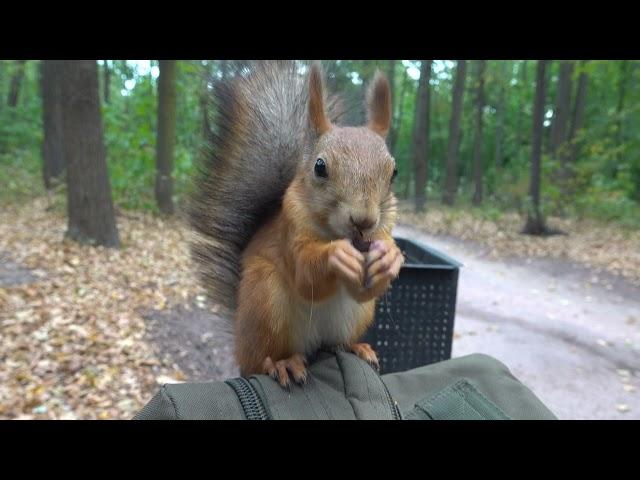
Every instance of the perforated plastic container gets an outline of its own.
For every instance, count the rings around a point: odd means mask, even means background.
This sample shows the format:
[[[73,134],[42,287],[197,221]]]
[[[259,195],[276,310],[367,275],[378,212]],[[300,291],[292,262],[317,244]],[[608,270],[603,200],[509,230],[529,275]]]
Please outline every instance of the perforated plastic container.
[[[388,293],[378,300],[374,323],[365,336],[363,341],[370,343],[376,352],[380,361],[381,373],[389,373],[406,370],[448,359],[451,357],[458,279],[460,263],[440,252],[425,245],[406,238],[395,237],[397,245],[403,252],[406,259],[398,277],[392,284]]]

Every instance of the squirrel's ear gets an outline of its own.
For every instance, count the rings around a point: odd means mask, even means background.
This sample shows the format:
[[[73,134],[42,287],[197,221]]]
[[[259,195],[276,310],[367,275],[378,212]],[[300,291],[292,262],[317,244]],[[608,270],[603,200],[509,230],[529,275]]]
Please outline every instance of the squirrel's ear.
[[[388,81],[384,74],[378,70],[376,73],[367,93],[367,105],[368,127],[380,135],[385,138],[390,128],[392,112],[391,99],[391,93]]]
[[[308,104],[310,128],[318,135],[324,134],[331,128],[331,124],[325,112],[322,72],[319,62],[314,62],[311,66],[309,76],[309,106]]]

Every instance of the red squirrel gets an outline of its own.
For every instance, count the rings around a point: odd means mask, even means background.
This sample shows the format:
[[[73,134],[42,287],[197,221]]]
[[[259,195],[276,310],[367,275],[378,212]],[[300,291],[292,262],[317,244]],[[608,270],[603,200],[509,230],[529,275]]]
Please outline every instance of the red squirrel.
[[[192,243],[192,252],[209,295],[230,319],[235,341],[235,353],[242,375],[269,374],[285,388],[290,382],[305,383],[307,359],[321,347],[343,347],[377,367],[379,361],[370,345],[358,342],[374,319],[376,299],[382,295],[399,272],[405,259],[390,235],[396,219],[396,200],[391,188],[396,172],[395,161],[384,142],[391,123],[391,93],[387,79],[377,71],[366,94],[367,124],[357,127],[339,125],[342,112],[340,99],[326,95],[320,63],[312,63],[304,77],[295,61],[259,61],[237,70],[231,81],[223,81],[216,87],[217,131],[211,132],[209,150],[203,159],[189,216],[196,235]]]

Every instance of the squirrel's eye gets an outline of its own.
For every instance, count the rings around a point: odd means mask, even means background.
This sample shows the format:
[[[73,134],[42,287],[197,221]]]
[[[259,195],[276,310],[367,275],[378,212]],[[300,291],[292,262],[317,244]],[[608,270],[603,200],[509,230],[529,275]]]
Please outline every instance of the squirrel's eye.
[[[391,180],[392,183],[396,177],[398,172],[397,169],[398,168],[394,168]]]
[[[327,178],[328,175],[325,162],[322,158],[318,158],[316,161],[314,169],[315,173],[318,177]]]

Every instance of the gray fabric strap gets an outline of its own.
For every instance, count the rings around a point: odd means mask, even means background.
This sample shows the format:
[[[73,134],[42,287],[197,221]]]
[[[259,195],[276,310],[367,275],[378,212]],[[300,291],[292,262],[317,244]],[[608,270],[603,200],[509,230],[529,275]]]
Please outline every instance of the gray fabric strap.
[[[555,415],[524,385],[513,375],[505,365],[496,359],[482,354],[474,354],[422,367],[409,371],[383,375],[383,380],[398,403],[404,418],[436,418],[448,419],[461,418],[470,419],[475,418],[548,419],[556,419]]]
[[[412,412],[408,415],[406,419],[461,420],[509,420],[510,418],[492,402],[484,396],[466,380],[462,380],[447,387],[433,396],[417,402]]]

